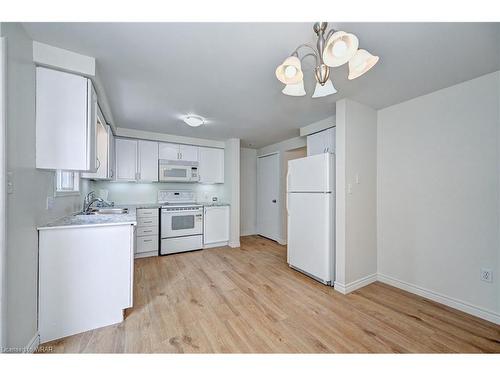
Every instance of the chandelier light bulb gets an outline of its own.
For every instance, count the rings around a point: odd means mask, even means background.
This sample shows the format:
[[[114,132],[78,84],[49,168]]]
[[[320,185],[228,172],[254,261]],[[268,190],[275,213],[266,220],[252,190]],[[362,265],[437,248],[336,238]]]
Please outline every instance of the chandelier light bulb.
[[[348,49],[347,44],[342,40],[338,40],[340,41],[335,42],[332,47],[332,53],[336,56],[340,58],[344,56],[346,53]]]
[[[293,66],[287,66],[284,71],[284,73],[287,78],[291,78],[295,76],[297,73],[297,69]]]

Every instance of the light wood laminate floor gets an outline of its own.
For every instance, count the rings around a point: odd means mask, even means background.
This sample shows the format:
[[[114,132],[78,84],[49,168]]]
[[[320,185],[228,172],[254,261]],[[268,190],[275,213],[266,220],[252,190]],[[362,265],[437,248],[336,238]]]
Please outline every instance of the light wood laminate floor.
[[[200,353],[327,353],[356,352],[360,353],[413,352],[427,353],[432,352],[500,352],[500,326],[485,321],[378,282],[345,296],[289,268],[286,262],[286,247],[257,236],[248,236],[241,239],[241,248],[233,249],[226,247],[160,257],[135,260],[134,307],[128,310],[122,323],[72,336],[42,345],[56,352],[78,353],[82,352],[183,353],[191,352]]]

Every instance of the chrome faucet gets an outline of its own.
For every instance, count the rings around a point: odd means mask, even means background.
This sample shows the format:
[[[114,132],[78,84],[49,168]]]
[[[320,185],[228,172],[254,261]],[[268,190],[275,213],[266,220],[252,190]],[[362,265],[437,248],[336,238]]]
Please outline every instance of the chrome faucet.
[[[104,206],[109,207],[113,206],[113,204],[105,201],[101,198],[95,197],[95,191],[90,191],[86,196],[84,200],[83,205],[82,212],[86,214],[90,212],[91,207],[95,202],[99,202],[100,203]]]

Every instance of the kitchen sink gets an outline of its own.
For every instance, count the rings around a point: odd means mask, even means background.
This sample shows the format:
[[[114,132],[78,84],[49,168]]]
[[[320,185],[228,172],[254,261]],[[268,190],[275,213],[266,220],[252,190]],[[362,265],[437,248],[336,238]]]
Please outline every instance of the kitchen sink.
[[[127,214],[128,212],[128,208],[95,208],[97,209],[92,209],[88,212],[87,213],[83,212],[78,213],[78,215],[99,215],[120,214]]]

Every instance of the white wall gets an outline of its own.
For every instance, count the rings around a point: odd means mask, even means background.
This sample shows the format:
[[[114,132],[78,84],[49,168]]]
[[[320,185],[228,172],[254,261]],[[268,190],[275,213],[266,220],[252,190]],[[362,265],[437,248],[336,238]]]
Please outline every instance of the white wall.
[[[240,235],[243,236],[256,234],[256,216],[257,182],[257,149],[241,148],[240,151]]]
[[[499,186],[500,156],[499,149],[500,73],[496,72],[380,110],[378,117],[378,270],[383,280],[422,293],[446,303],[456,303],[455,307],[491,318],[487,311],[496,313],[496,320],[500,323],[499,212]],[[493,272],[493,284],[480,281],[480,267],[492,268]]]
[[[376,230],[377,226],[376,205],[377,114],[374,109],[348,99],[337,101],[336,114],[336,233],[336,273],[335,288],[344,293],[358,288],[376,280],[377,268],[377,249]]]
[[[46,211],[46,198],[54,195],[54,172],[35,170],[35,67],[32,60],[32,41],[19,23],[4,23],[1,30],[7,44],[7,97],[6,110],[7,136],[7,170],[12,173],[11,179],[14,185],[13,192],[7,195],[7,254],[6,265],[7,307],[6,318],[7,324],[6,341],[8,347],[24,347],[30,343],[37,333],[37,275],[38,241],[36,226],[77,210],[80,206],[80,196],[59,197],[55,199],[54,209]]]
[[[5,114],[5,85],[6,81],[5,52],[5,45],[1,30],[1,22],[0,25],[0,348],[3,347],[6,338],[5,331],[6,321],[5,323],[6,311],[5,267],[6,259],[6,201],[5,197],[6,191],[6,181],[5,144],[6,133]]]
[[[225,163],[225,175],[224,194],[226,201],[231,205],[230,214],[230,235],[229,246],[234,247],[240,247],[240,139],[232,138],[225,141],[224,165]]]

